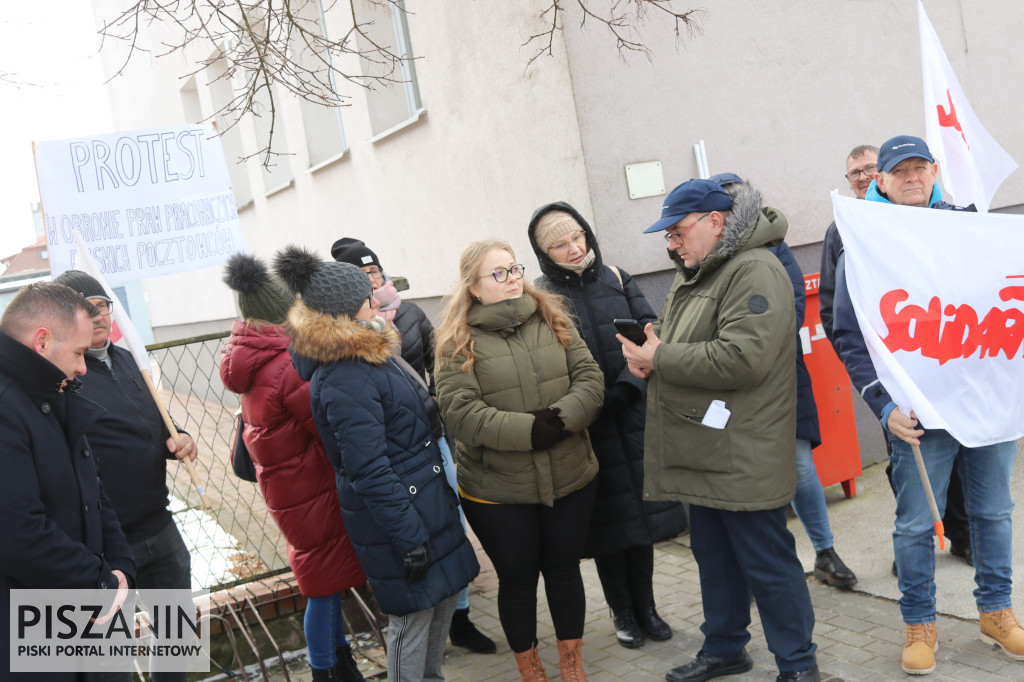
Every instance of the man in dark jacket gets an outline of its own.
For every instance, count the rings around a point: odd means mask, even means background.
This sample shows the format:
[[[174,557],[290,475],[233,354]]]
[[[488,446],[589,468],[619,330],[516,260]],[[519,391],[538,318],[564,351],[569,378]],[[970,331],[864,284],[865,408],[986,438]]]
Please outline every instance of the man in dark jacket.
[[[982,447],[965,447],[944,430],[920,429],[915,414],[902,414],[878,378],[854,312],[847,285],[844,251],[837,261],[833,341],[853,383],[886,429],[891,446],[892,482],[898,500],[893,535],[901,598],[900,605],[907,632],[902,658],[904,672],[923,675],[935,669],[936,623],[933,529],[929,506],[911,447],[919,445],[940,512],[945,505],[952,470],[959,468],[969,517],[977,584],[976,597],[983,641],[999,645],[1011,659],[1024,660],[1024,631],[1013,614],[1011,596],[1011,547],[1013,498],[1009,487],[1017,447],[1014,441]],[[910,206],[954,209],[943,201],[936,179],[938,167],[923,139],[901,135],[885,142],[880,148],[876,178],[867,191],[866,200]]]
[[[106,410],[90,426],[87,434],[95,455],[98,470],[131,548],[136,565],[138,587],[145,589],[191,589],[190,555],[168,509],[168,489],[166,483],[166,461],[196,457],[196,445],[188,434],[180,433],[177,441],[171,438],[156,405],[130,352],[110,343],[112,302],[97,279],[81,271],[68,270],[54,280],[75,290],[97,308],[100,314],[94,318],[91,342],[84,359],[89,373],[82,381],[82,395]],[[154,672],[151,678],[157,681],[186,680],[186,672]]]
[[[816,553],[814,575],[821,582],[841,588],[852,588],[858,579],[836,553],[824,495],[817,472],[812,451],[822,443],[817,408],[810,374],[805,363],[799,333],[804,321],[806,302],[804,276],[788,244],[783,241],[768,248],[782,263],[793,286],[798,339],[796,351],[797,397],[797,492],[791,504],[811,540]],[[730,192],[742,183],[742,179],[734,173],[720,173],[709,178]]]
[[[0,465],[0,568],[4,583],[0,638],[9,641],[10,589],[125,589],[134,582],[135,571],[131,551],[97,474],[92,450],[85,432],[103,410],[79,394],[77,377],[87,373],[83,355],[90,344],[95,307],[66,286],[49,283],[27,285],[11,302],[0,319],[0,437],[4,444]],[[86,679],[83,673],[46,673],[23,678],[57,681]],[[9,647],[3,644],[0,677],[10,669]],[[13,673],[9,679],[24,679]]]
[[[843,244],[834,220],[828,227],[823,241],[819,279],[819,307],[822,326],[826,336],[831,342],[832,336],[833,301],[835,288],[835,269]],[[858,199],[864,199],[876,172],[877,164],[878,148],[871,145],[857,145],[849,154],[846,160],[847,173],[843,176],[848,180],[850,188]]]
[[[787,524],[787,510],[796,490],[796,332],[793,288],[782,265],[767,248],[785,238],[786,222],[778,211],[762,208],[760,193],[742,182],[731,196],[710,180],[691,180],[668,193],[661,218],[645,232],[663,231],[677,271],[658,326],[646,326],[646,341],[640,347],[620,336],[627,364],[636,376],[650,377],[645,438],[645,497],[690,502],[691,546],[699,568],[705,622],[700,626],[706,638],[694,661],[668,672],[668,682],[696,682],[749,670],[753,664],[744,647],[749,638],[750,594],[756,599],[766,639],[780,670],[777,680],[820,681],[812,635],[814,615],[804,574]]]

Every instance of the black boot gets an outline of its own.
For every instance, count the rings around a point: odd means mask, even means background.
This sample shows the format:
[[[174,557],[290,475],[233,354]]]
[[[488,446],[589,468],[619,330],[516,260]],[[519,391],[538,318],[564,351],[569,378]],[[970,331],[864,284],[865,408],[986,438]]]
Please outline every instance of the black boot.
[[[497,650],[495,643],[489,638],[479,631],[469,619],[469,608],[464,609],[458,609],[454,612],[449,632],[450,639],[453,645],[466,648],[475,653],[493,653]]]
[[[639,606],[636,617],[638,622],[651,640],[658,641],[664,641],[670,639],[673,634],[670,626],[661,618],[657,612],[654,603]]]
[[[312,682],[335,682],[337,679],[334,674],[334,669],[319,669],[311,667],[312,677]]]
[[[836,587],[849,589],[856,585],[857,579],[855,575],[838,556],[833,547],[817,552],[814,568],[814,577],[824,583]]]
[[[631,649],[637,648],[643,645],[645,641],[644,635],[639,626],[632,610],[627,608],[617,611],[613,611],[613,621],[615,629],[615,635],[617,640],[620,645],[626,648]]]
[[[334,675],[332,679],[338,682],[366,682],[359,669],[358,665],[354,658],[350,645],[346,645],[336,648],[337,662],[332,670]]]
[[[973,554],[969,538],[964,540],[958,541],[950,540],[950,551],[951,555],[961,558],[970,566],[974,566],[973,558]]]

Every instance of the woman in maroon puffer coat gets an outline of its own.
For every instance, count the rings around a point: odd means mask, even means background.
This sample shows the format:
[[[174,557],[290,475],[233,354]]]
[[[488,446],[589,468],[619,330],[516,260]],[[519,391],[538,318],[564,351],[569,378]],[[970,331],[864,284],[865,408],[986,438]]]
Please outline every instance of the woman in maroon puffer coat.
[[[239,294],[239,307],[245,320],[233,322],[231,337],[222,349],[220,375],[225,387],[239,395],[245,429],[242,436],[254,462],[258,482],[269,511],[287,541],[287,556],[302,594],[308,598],[304,627],[313,679],[363,680],[345,637],[341,614],[341,592],[367,581],[344,528],[335,485],[334,470],[328,462],[312,415],[308,382],[303,381],[293,367],[288,350],[289,340],[282,325],[293,299],[276,280],[271,279],[264,264],[248,254],[234,254],[226,266],[224,281]]]

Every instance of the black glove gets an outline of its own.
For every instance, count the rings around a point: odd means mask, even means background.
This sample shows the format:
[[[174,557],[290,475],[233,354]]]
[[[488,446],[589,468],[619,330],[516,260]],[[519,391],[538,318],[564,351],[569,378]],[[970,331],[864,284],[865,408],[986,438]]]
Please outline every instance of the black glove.
[[[558,416],[561,408],[544,408],[528,412],[536,417],[531,432],[531,445],[533,450],[546,450],[572,434],[565,429],[564,421]]]
[[[417,582],[425,578],[428,570],[430,560],[427,549],[425,545],[421,545],[403,554],[402,561],[405,580],[410,583]]]
[[[604,401],[600,415],[602,419],[616,414],[629,407],[636,399],[640,397],[640,392],[637,388],[630,384],[625,382],[617,382],[609,389],[605,391]]]

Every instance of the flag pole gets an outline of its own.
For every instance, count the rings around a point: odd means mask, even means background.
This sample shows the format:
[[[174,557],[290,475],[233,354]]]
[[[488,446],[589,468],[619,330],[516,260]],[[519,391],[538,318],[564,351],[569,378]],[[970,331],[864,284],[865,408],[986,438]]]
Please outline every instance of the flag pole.
[[[159,395],[148,370],[140,369],[141,373],[166,427],[173,439],[177,442],[179,433]],[[192,483],[200,497],[205,509],[211,509],[212,505],[207,495],[192,461],[188,457],[177,460],[185,465]]]
[[[945,549],[944,542],[944,527],[925,466],[923,457],[919,445],[911,444],[914,458],[927,500],[933,520],[936,535],[938,536],[940,549]]]

